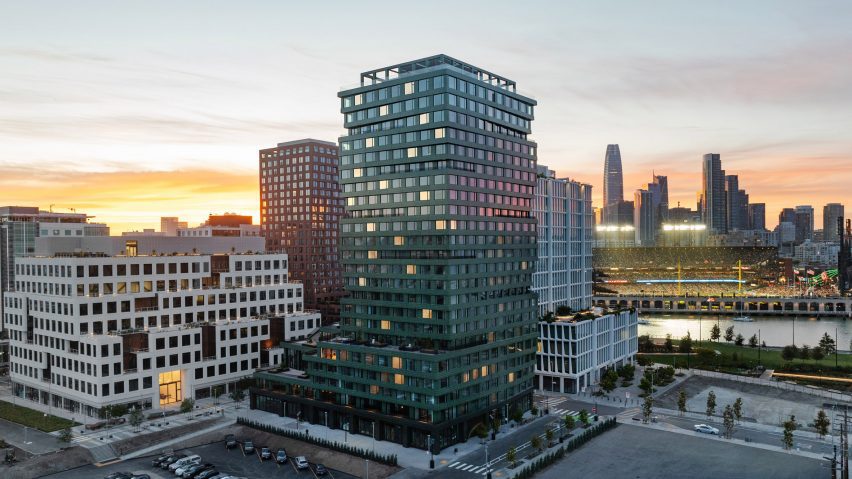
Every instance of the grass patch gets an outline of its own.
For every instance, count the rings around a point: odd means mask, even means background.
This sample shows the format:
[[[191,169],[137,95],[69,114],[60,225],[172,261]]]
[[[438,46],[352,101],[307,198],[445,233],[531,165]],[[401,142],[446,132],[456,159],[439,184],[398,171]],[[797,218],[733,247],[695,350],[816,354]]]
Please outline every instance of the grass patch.
[[[837,367],[835,367],[835,355],[828,356],[819,361],[796,359],[788,362],[782,358],[780,349],[764,349],[752,348],[748,346],[737,346],[731,343],[706,341],[693,341],[693,350],[700,348],[719,351],[722,355],[703,356],[693,353],[688,358],[684,355],[644,354],[642,356],[655,362],[680,367],[687,367],[687,358],[690,367],[698,367],[704,369],[718,369],[723,372],[734,372],[738,370],[752,369],[761,363],[765,368],[776,370],[780,372],[804,372],[843,377],[852,377],[852,354],[838,354],[837,359]],[[674,349],[677,351],[677,342]],[[760,359],[758,363],[758,354]]]
[[[4,401],[0,401],[0,418],[19,424],[45,432],[51,432],[74,426],[75,422],[59,417],[50,415],[45,416],[43,412],[17,405]]]

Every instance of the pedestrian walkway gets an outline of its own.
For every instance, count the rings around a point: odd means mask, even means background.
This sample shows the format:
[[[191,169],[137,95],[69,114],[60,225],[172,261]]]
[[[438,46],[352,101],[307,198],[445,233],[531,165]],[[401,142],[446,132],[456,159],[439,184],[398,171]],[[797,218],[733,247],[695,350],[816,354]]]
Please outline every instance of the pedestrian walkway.
[[[463,462],[454,462],[446,466],[451,469],[455,469],[476,474],[486,475],[488,469],[486,465],[477,465],[467,464]]]

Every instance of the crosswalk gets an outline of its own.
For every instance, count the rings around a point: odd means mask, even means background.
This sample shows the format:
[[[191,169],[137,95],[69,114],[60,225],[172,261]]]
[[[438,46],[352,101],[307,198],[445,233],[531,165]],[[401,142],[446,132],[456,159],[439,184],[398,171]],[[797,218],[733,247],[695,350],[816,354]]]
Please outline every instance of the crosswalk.
[[[454,469],[467,472],[478,474],[485,476],[487,473],[487,467],[484,465],[473,465],[461,462],[454,462],[447,467]]]
[[[567,409],[555,409],[551,408],[549,413],[564,417],[566,415],[575,416],[575,417],[579,415],[579,411]]]
[[[579,415],[579,411],[566,408],[560,408],[556,407],[569,400],[565,397],[549,397],[540,402],[542,408],[549,410],[550,414],[561,416],[569,415],[574,416]]]

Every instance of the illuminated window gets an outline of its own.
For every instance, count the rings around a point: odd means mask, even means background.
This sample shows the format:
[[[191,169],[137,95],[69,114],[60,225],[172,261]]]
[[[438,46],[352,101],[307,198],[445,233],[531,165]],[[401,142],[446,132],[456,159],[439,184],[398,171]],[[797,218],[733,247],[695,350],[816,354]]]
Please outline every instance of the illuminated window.
[[[371,250],[369,251],[368,252],[368,259],[377,259],[378,255],[377,251],[375,250]]]
[[[421,191],[419,195],[420,201],[427,201],[429,200],[430,192],[428,191]]]
[[[407,156],[408,158],[412,158],[417,156],[417,148],[415,147],[411,147],[407,149]]]
[[[542,345],[541,341],[538,341],[537,344],[537,351],[538,353],[542,353]]]
[[[352,197],[348,198],[347,199],[347,205],[350,206],[354,206],[356,203],[356,198]]]
[[[362,104],[363,102],[363,94],[358,94],[360,95],[355,95],[355,105],[357,106]]]
[[[446,229],[446,221],[444,220],[437,220],[436,223],[436,229],[438,230],[442,230]]]
[[[470,380],[470,376],[469,373],[463,373],[462,375],[461,382],[464,383],[468,382]]]
[[[358,280],[358,286],[362,286],[360,287],[366,286],[366,278],[362,277],[359,277]]]
[[[424,113],[419,115],[419,124],[423,125],[429,123],[429,113]]]
[[[376,385],[371,385],[370,388],[370,393],[373,395],[378,395],[379,393],[379,387]]]
[[[405,379],[404,375],[400,374],[395,374],[394,377],[394,383],[398,385],[401,385],[405,383]]]
[[[367,231],[370,232],[375,232],[376,230],[376,223],[367,223]]]
[[[406,268],[406,274],[410,274],[411,275],[416,274],[416,265],[407,265]]]
[[[370,148],[374,146],[375,142],[375,138],[366,138],[365,141],[365,147]]]
[[[379,188],[382,189],[387,189],[389,186],[389,181],[387,180],[381,180],[379,183]]]
[[[388,320],[382,320],[380,326],[382,330],[390,330],[390,321]]]
[[[445,129],[443,128],[438,128],[434,130],[434,137],[437,139],[444,138],[445,134]]]
[[[384,116],[388,114],[389,112],[389,106],[387,105],[381,105],[379,111],[380,109],[380,116]]]
[[[516,373],[512,372],[508,374],[507,378],[507,382],[511,383],[514,382],[515,378],[515,374]]]
[[[432,317],[432,313],[433,313],[431,309],[423,309],[422,312],[422,317],[425,319],[431,319]]]
[[[363,169],[361,168],[357,168],[353,170],[353,176],[357,178],[363,176]]]
[[[392,360],[392,367],[395,369],[402,369],[402,359],[399,357],[393,357]]]
[[[401,236],[395,236],[394,239],[394,245],[396,246],[400,246],[405,245],[405,237]]]
[[[408,82],[404,84],[404,94],[407,95],[414,93],[414,82]]]
[[[481,367],[480,374],[483,377],[488,375],[488,366],[485,366],[485,365]]]

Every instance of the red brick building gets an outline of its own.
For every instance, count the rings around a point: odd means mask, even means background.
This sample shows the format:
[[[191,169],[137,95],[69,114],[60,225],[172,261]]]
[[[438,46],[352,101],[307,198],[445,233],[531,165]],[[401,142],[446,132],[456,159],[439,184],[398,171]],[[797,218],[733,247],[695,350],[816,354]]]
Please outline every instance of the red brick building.
[[[326,325],[339,319],[339,298],[344,294],[338,247],[339,221],[344,211],[338,179],[338,148],[335,143],[310,139],[279,143],[276,147],[259,150],[261,234],[266,238],[267,252],[286,252],[289,256],[289,272],[291,280],[298,280],[304,284],[305,308],[319,310]]]

